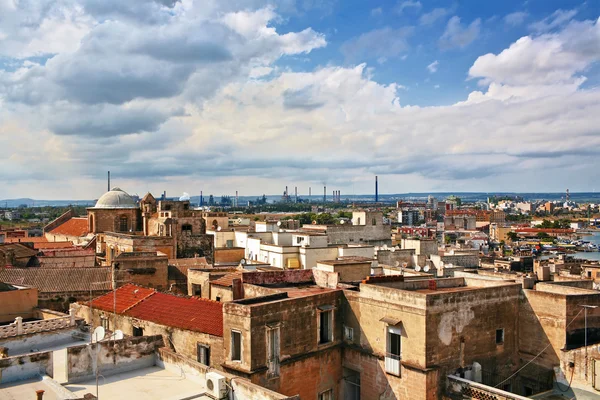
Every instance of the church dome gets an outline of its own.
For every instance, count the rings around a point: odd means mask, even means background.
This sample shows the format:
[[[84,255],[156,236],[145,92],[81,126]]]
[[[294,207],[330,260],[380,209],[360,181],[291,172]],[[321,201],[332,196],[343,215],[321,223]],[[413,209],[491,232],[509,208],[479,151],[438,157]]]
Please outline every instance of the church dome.
[[[116,187],[107,192],[99,198],[94,208],[105,209],[133,209],[137,208],[136,203],[131,196],[119,188]]]

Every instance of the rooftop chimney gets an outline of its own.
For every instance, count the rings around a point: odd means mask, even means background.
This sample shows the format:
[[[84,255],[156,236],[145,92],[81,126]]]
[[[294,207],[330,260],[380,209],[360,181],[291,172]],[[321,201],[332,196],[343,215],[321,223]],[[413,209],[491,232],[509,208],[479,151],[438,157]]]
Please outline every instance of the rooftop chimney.
[[[46,391],[42,390],[36,390],[36,399],[38,400],[42,400],[43,398],[44,392]]]

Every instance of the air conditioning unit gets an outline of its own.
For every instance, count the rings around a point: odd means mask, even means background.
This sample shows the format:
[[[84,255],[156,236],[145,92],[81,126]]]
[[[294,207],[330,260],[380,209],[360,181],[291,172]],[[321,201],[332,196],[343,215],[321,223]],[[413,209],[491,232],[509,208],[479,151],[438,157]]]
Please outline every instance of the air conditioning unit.
[[[207,391],[209,395],[216,399],[223,399],[227,394],[226,378],[223,376],[215,372],[208,372],[206,375],[206,383]]]

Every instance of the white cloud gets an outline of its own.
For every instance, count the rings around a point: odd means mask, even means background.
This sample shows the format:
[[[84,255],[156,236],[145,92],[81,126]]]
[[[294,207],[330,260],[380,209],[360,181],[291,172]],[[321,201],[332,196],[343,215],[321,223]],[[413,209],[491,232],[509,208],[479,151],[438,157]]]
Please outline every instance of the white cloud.
[[[364,61],[368,59],[380,59],[382,56],[388,59],[397,57],[409,48],[407,40],[414,30],[410,27],[406,27],[397,29],[393,29],[389,27],[373,30],[349,40],[342,44],[341,51],[348,62]]]
[[[434,73],[437,72],[439,64],[438,60],[436,60],[428,65],[427,64],[427,69],[430,73]]]
[[[565,10],[559,9],[549,16],[540,21],[534,22],[529,26],[533,31],[540,32],[546,32],[561,27],[568,22],[577,14],[577,10]]]
[[[438,20],[444,17],[450,13],[450,10],[445,8],[436,8],[431,11],[427,13],[422,14],[420,18],[419,19],[420,24],[423,25],[432,25]]]
[[[405,0],[405,1],[400,2],[394,7],[394,11],[399,14],[403,14],[405,10],[409,10],[411,9],[417,11],[421,9],[422,5],[420,1],[409,0]]]
[[[586,78],[578,74],[585,71],[591,64],[600,60],[600,22],[596,21],[572,22],[564,29],[558,33],[546,34],[537,37],[527,36],[520,38],[507,49],[496,55],[491,53],[479,57],[470,69],[468,74],[472,78],[480,78],[482,84],[494,83],[511,87],[529,87],[534,88],[539,92],[543,87],[547,86],[554,90],[560,85],[563,90],[574,91]]]
[[[382,15],[383,10],[382,9],[381,7],[377,7],[377,8],[372,9],[370,13],[371,16],[374,17]]]
[[[101,0],[87,0],[81,18],[91,18],[90,31],[44,63],[11,58],[17,70],[0,70],[0,146],[5,150],[0,160],[0,179],[4,197],[95,198],[104,191],[104,172],[110,168],[115,180],[130,193],[158,192],[231,193],[238,189],[243,196],[278,193],[285,184],[297,185],[302,193],[325,182],[345,193],[370,192],[375,173],[386,192],[445,190],[560,190],[568,183],[571,190],[583,190],[600,177],[598,166],[600,137],[594,129],[600,125],[600,89],[580,87],[586,72],[598,59],[598,21],[571,22],[561,31],[522,38],[500,53],[480,56],[468,72],[484,86],[455,105],[419,107],[406,102],[402,85],[378,83],[367,64],[322,67],[302,72],[276,63],[282,57],[306,53],[326,45],[325,36],[309,28],[280,34],[278,13],[254,0],[231,3],[186,0],[173,6],[150,3],[136,15],[135,3],[112,1],[107,8]],[[358,60],[404,59],[409,32],[386,28],[353,39],[345,48],[348,58]],[[447,40],[456,47],[468,42],[467,28],[457,21]],[[540,169],[554,179],[539,181]],[[31,36],[20,36],[20,44],[31,44]],[[420,87],[441,88],[433,81]],[[15,46],[9,54],[17,55],[22,47]],[[3,33],[13,32],[2,23]],[[419,83],[408,82],[413,91]]]
[[[467,26],[462,25],[458,16],[453,16],[448,22],[445,30],[439,41],[439,45],[441,49],[464,48],[477,38],[480,32],[481,22],[479,18],[476,19]]]
[[[529,13],[525,12],[512,12],[514,13],[507,14],[504,18],[504,22],[508,25],[513,26],[517,26],[523,24]]]

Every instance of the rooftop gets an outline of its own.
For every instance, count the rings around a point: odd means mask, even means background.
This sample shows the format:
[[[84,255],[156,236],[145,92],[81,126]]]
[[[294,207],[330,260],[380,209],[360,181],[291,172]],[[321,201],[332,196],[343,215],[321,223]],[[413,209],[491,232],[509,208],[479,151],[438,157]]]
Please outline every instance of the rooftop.
[[[93,208],[100,209],[134,209],[138,207],[132,197],[121,189],[116,187],[107,192],[99,198],[96,204]]]
[[[88,226],[88,222],[87,218],[81,218],[77,217],[75,218],[71,218],[66,221],[50,231],[49,233],[56,235],[62,235],[75,236],[79,237],[81,236],[85,236],[89,233]]]
[[[242,277],[242,273],[240,270],[239,272],[235,272],[227,274],[223,276],[222,277],[212,281],[209,283],[213,284],[226,287],[231,287],[233,284],[233,280],[236,279],[241,279]]]
[[[144,320],[151,321],[161,325],[210,334],[216,336],[223,336],[223,327],[222,304],[211,300],[201,298],[183,297],[157,292],[153,289],[143,288],[132,284],[128,284],[116,290],[116,313]],[[114,303],[113,291],[93,300],[92,307],[107,311],[113,311]]]
[[[104,291],[111,289],[111,269],[108,267],[84,268],[76,267],[78,268],[4,268],[0,269],[0,281],[17,285],[23,285],[35,287],[42,293],[82,292],[83,291],[87,292],[91,289],[97,291],[99,290]]]

